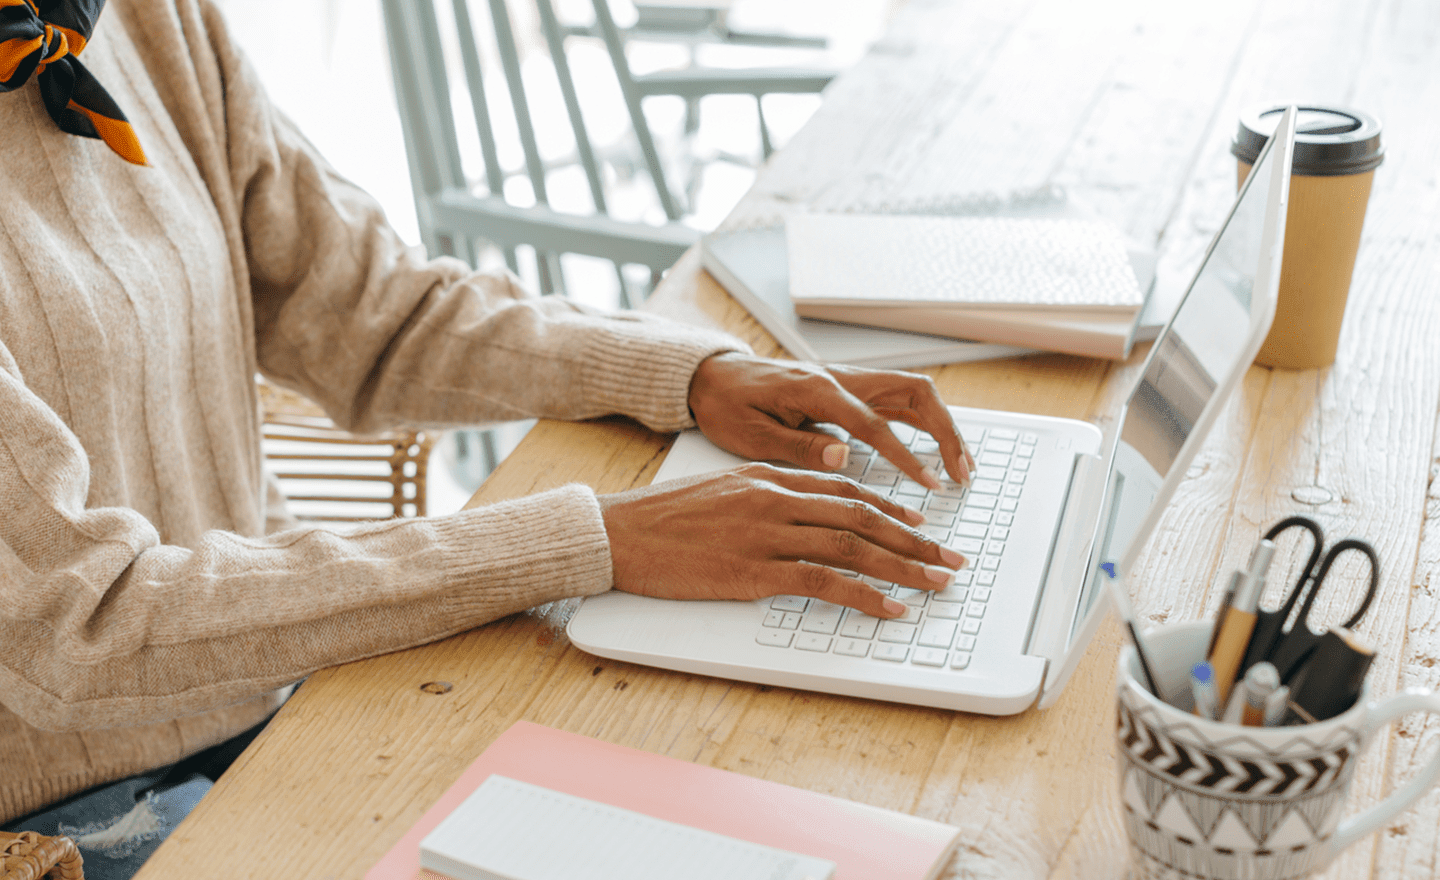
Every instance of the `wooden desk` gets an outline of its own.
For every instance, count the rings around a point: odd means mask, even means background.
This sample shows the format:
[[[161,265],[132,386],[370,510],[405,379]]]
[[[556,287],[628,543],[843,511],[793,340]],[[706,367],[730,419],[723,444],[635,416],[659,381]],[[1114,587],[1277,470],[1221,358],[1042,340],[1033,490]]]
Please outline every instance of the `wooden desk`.
[[[1188,275],[1233,193],[1235,171],[1226,147],[1242,105],[1293,96],[1360,106],[1383,119],[1389,155],[1377,175],[1338,362],[1332,369],[1295,373],[1253,368],[1152,539],[1135,581],[1141,615],[1153,622],[1191,618],[1214,609],[1216,573],[1238,566],[1265,526],[1292,512],[1310,512],[1334,534],[1370,537],[1384,561],[1381,594],[1363,630],[1381,646],[1372,682],[1381,695],[1405,686],[1440,687],[1440,502],[1427,488],[1437,468],[1434,428],[1440,397],[1440,182],[1440,63],[1440,4],[1381,0],[1226,0],[1177,13],[1166,3],[1049,1],[989,3],[913,0],[869,57],[834,84],[818,114],[769,165],[729,222],[738,226],[803,206],[842,209],[992,189],[1061,185],[1140,240],[1158,243],[1163,284]],[[754,686],[598,660],[571,647],[561,628],[571,608],[563,603],[509,618],[442,643],[316,674],[145,868],[142,878],[247,876],[360,877],[500,731],[522,718],[631,746],[951,822],[964,834],[955,878],[1119,878],[1125,874],[1126,848],[1115,791],[1111,694],[1118,630],[1104,629],[1055,709],[993,718]],[[483,503],[580,480],[606,492],[648,483],[667,440],[626,422],[540,425],[476,496]],[[932,370],[949,401],[1083,418],[1105,418],[1134,366],[1046,356]],[[1330,878],[1435,876],[1440,834],[1440,792],[1433,792],[1412,812],[1342,856]],[[767,351],[775,346],[698,268],[693,252],[670,273],[650,308],[728,327]],[[1412,719],[1371,749],[1360,770],[1353,805],[1373,803],[1426,754],[1440,723]],[[423,685],[452,682],[442,695]]]

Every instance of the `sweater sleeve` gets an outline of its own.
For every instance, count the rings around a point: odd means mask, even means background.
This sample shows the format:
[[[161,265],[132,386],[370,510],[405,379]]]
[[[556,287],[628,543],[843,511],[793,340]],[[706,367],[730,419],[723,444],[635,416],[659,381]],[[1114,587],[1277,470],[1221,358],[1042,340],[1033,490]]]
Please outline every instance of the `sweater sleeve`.
[[[290,682],[323,667],[432,641],[543,602],[604,591],[610,587],[611,565],[603,524],[593,492],[577,485],[442,518],[387,521],[345,535],[308,527],[258,539],[212,529],[191,547],[166,545],[151,522],[127,507],[87,507],[89,472],[85,452],[56,414],[28,389],[7,349],[0,348],[0,496],[0,652],[0,692],[7,707],[37,727],[55,730],[92,729],[180,717],[232,703]]]
[[[223,22],[212,13],[209,24],[223,80],[231,174],[242,212],[241,220],[254,303],[260,365],[269,375],[310,395],[343,426],[365,430],[400,423],[432,427],[531,417],[576,419],[615,414],[630,416],[657,430],[672,431],[689,426],[688,385],[697,363],[714,353],[747,348],[732,337],[637,313],[600,314],[559,297],[529,296],[510,275],[476,273],[454,258],[428,259],[399,240],[372,199],[329,167],[297,129],[268,101],[253,71],[225,34]]]

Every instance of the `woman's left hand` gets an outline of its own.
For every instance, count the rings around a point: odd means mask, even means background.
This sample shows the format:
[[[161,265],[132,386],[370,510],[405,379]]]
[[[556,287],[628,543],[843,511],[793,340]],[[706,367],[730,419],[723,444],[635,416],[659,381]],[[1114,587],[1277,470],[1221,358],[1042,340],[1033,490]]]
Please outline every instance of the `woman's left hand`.
[[[880,452],[910,478],[932,489],[941,488],[937,473],[922,464],[890,430],[889,421],[902,422],[930,434],[939,445],[941,459],[950,478],[968,484],[976,464],[929,377],[918,374],[763,358],[740,353],[714,355],[702,362],[691,380],[689,404],[698,426],[710,440],[730,452],[755,460],[782,461],[819,471],[839,470],[848,462],[849,447],[834,436],[811,428],[817,422],[833,423]]]

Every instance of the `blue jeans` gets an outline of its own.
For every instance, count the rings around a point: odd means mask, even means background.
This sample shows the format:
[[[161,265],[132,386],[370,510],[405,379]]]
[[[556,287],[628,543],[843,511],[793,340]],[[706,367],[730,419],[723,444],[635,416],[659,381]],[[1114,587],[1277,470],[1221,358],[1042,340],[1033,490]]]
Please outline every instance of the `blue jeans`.
[[[66,835],[75,840],[82,856],[85,880],[129,880],[213,785],[215,781],[264,727],[263,723],[230,740],[168,767],[92,789],[43,811],[4,824],[5,831],[33,831],[47,836]]]

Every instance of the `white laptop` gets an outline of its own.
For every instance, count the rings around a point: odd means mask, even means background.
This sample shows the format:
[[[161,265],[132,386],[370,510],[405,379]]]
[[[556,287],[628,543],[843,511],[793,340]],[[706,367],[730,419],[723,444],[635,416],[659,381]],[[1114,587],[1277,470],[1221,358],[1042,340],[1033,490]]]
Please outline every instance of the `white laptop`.
[[[1277,134],[1262,152],[1171,320],[1156,340],[1119,419],[1104,432],[1089,422],[952,406],[951,412],[978,461],[977,475],[968,491],[954,484],[930,493],[855,440],[848,475],[926,512],[925,532],[965,553],[972,562],[952,586],[933,594],[866,579],[908,605],[906,616],[889,622],[811,598],[780,596],[754,601],[680,601],[653,599],[615,591],[586,599],[567,626],[573,644],[598,656],[731,679],[1003,716],[1055,702],[1104,615],[1104,577],[1123,577],[1143,546],[1218,414],[1260,348],[1273,319],[1280,268],[1294,129],[1294,110],[1277,115]],[[731,467],[742,462],[693,431],[680,434],[657,475],[656,482]],[[899,424],[896,431],[918,455],[936,464],[938,449],[931,438]]]

